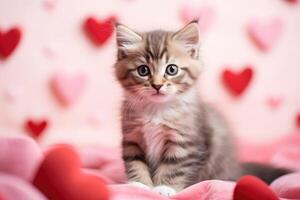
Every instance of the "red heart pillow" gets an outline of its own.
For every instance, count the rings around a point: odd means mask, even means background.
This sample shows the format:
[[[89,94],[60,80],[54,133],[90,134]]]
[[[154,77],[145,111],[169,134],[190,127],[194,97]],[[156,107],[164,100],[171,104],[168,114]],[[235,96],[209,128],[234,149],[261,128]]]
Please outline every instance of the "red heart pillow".
[[[241,95],[245,90],[249,84],[252,79],[253,75],[253,71],[251,67],[249,66],[239,72],[234,72],[228,69],[225,70],[222,75],[222,80],[224,84],[230,92],[237,96]]]
[[[67,145],[58,145],[51,150],[45,155],[45,159],[41,165],[33,182],[33,184],[51,200],[109,200],[109,193],[108,188],[103,181],[99,178],[93,175],[89,175],[84,173],[81,169],[82,165],[79,157],[71,147]]]
[[[83,27],[87,35],[96,46],[100,46],[106,42],[112,35],[114,30],[114,24],[116,20],[116,18],[114,17],[110,17],[105,20],[101,21],[98,20],[92,17],[90,17],[85,20],[84,25]]]
[[[16,28],[13,28],[8,31],[4,33],[0,31],[0,57],[7,58],[14,50],[17,46],[21,38],[21,33],[20,29]]]
[[[266,184],[261,180],[253,176],[243,176],[237,183],[237,184],[234,190],[234,194],[233,200],[279,200],[279,199],[274,192],[270,189],[268,185]]]

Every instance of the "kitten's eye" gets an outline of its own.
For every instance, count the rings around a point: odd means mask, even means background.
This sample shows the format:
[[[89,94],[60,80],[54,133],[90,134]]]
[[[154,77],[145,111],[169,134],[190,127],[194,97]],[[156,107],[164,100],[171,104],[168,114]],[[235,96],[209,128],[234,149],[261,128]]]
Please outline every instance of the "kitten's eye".
[[[173,76],[177,74],[178,72],[178,66],[174,64],[171,64],[167,66],[166,71],[167,74]]]
[[[138,67],[137,70],[138,74],[141,76],[148,76],[150,74],[150,70],[148,66],[146,65],[142,65]]]

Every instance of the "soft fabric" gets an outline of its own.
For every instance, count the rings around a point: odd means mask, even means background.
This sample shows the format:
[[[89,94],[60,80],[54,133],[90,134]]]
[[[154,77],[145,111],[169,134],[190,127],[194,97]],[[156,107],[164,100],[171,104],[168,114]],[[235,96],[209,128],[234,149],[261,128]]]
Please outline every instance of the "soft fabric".
[[[104,183],[99,177],[92,175],[86,174],[81,170],[82,164],[79,157],[73,149],[73,148],[68,145],[57,145],[51,149],[46,153],[45,158],[41,165],[33,182],[34,185],[47,196],[50,200],[81,200],[85,199],[92,200],[109,200],[109,192],[107,187]]]
[[[227,200],[231,200],[233,190],[235,185],[233,182],[229,182],[216,180],[212,180],[210,181],[204,181],[189,187],[173,196],[169,197],[162,196],[153,192],[139,188],[129,185],[124,184],[122,185],[114,185],[110,186],[111,191],[112,195],[112,200],[165,200],[169,199],[180,200],[190,200],[194,199],[201,200],[217,200],[221,199]]]
[[[274,181],[270,186],[277,195],[277,196],[281,198],[292,199],[300,199],[300,173],[293,173],[281,177]]]
[[[5,200],[2,194],[0,194],[0,200]]]
[[[47,200],[47,198],[40,192],[34,187],[33,187],[31,183],[24,180],[16,176],[4,173],[0,173],[0,200],[2,196],[3,200]]]
[[[279,167],[283,167],[292,169],[300,172],[300,147],[299,149],[300,141],[300,131],[290,134],[286,137],[278,139],[278,140],[268,144],[252,144],[249,142],[243,140],[239,140],[238,145],[238,149],[239,159],[243,162],[251,162],[268,163]]]
[[[236,189],[234,182],[222,181],[216,180],[204,181],[189,187],[175,195],[169,198],[126,184],[121,184],[126,182],[123,163],[121,157],[121,152],[119,148],[95,147],[91,146],[87,147],[74,149],[68,146],[67,150],[56,149],[53,158],[53,148],[57,148],[57,146],[51,147],[45,152],[47,158],[43,160],[42,151],[33,140],[25,137],[13,138],[1,137],[0,142],[0,196],[6,200],[20,200],[27,199],[36,200],[47,198],[41,194],[49,195],[47,191],[49,187],[52,192],[55,185],[63,188],[61,196],[78,191],[82,192],[82,188],[77,189],[76,181],[67,178],[73,173],[89,177],[93,177],[98,176],[97,180],[102,180],[97,189],[102,191],[101,195],[106,195],[107,191],[98,188],[105,188],[104,180],[110,192],[110,200],[164,200],[168,199],[181,200],[188,200],[192,199],[203,200],[232,200],[234,189],[240,190],[242,182],[238,182]],[[298,132],[281,139],[273,143],[261,145],[257,145],[241,142],[239,147],[240,159],[243,161],[257,161],[263,163],[271,163],[275,165],[289,168],[299,170],[300,154],[300,133]],[[250,178],[246,181],[249,188],[245,191],[263,191],[271,195],[275,193],[278,198],[282,200],[300,199],[300,172],[282,176],[274,181],[270,187],[260,184]],[[34,183],[39,186],[40,192],[31,185],[29,181],[36,175]],[[261,193],[249,192],[255,196],[249,199],[262,199]],[[83,171],[79,170],[81,163],[77,156],[76,151],[79,155],[84,167]],[[45,174],[51,175],[46,184]],[[25,195],[19,198],[13,195]],[[74,200],[68,196],[68,200]],[[85,197],[86,200],[93,199]],[[66,178],[69,182],[64,182]],[[247,200],[247,196],[242,200]],[[41,181],[37,184],[37,180]]]
[[[0,172],[8,174],[12,174],[28,181],[30,181],[34,178],[35,172],[38,168],[39,164],[43,158],[43,155],[41,150],[35,141],[28,137],[19,136],[17,137],[0,137]]]

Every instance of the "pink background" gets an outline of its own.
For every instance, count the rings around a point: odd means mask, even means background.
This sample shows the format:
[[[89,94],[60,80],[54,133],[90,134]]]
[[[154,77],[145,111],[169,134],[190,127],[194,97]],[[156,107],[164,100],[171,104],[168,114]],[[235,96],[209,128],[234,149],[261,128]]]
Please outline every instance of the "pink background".
[[[216,105],[228,119],[234,132],[250,141],[265,142],[275,139],[296,129],[296,116],[300,110],[300,5],[293,5],[281,0],[258,0],[246,1],[234,0],[226,1],[222,0],[198,1],[172,0],[113,0],[109,1],[99,0],[82,1],[78,0],[0,0],[0,30],[6,30],[18,25],[22,30],[22,39],[17,48],[8,59],[0,60],[0,135],[29,134],[23,129],[26,119],[46,119],[49,125],[39,140],[42,144],[46,144],[65,141],[81,145],[90,144],[119,145],[120,136],[119,113],[119,107],[121,100],[121,90],[113,76],[113,65],[116,53],[114,35],[101,47],[95,47],[83,32],[82,25],[84,20],[90,16],[94,16],[101,20],[113,15],[118,17],[119,21],[138,30],[143,31],[159,28],[174,30],[182,27],[184,23],[180,16],[180,12],[187,4],[196,7],[208,7],[212,9],[212,19],[202,37],[202,55],[205,66],[201,80],[199,91],[206,100]],[[81,95],[72,106],[64,107],[57,100],[50,89],[49,84],[53,76],[60,73],[73,74],[83,74],[87,80],[84,90]],[[249,38],[246,31],[247,24],[254,18],[263,21],[278,18],[283,22],[283,30],[271,49],[267,52],[260,51]],[[251,64],[255,73],[252,81],[242,96],[235,98],[225,89],[220,80],[221,74],[225,66],[235,70],[243,69],[246,64]],[[276,107],[272,107],[266,102],[271,98],[280,99],[281,103]],[[52,8],[46,7],[51,4]]]

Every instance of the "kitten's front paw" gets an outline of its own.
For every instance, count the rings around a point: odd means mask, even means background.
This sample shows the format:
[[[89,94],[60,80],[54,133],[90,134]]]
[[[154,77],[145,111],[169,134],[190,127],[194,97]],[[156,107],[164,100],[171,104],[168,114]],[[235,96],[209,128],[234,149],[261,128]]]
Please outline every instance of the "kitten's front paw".
[[[148,186],[140,182],[132,181],[133,182],[129,182],[129,186],[130,185],[141,188],[146,190],[150,190],[152,189]]]
[[[152,190],[155,192],[165,196],[171,196],[176,194],[176,190],[168,186],[164,185],[161,185],[156,187]]]

